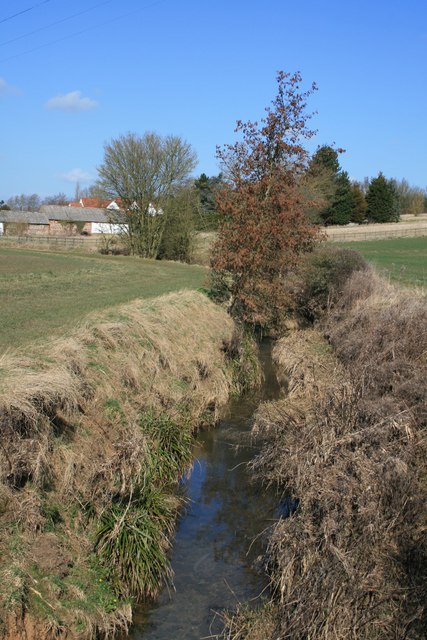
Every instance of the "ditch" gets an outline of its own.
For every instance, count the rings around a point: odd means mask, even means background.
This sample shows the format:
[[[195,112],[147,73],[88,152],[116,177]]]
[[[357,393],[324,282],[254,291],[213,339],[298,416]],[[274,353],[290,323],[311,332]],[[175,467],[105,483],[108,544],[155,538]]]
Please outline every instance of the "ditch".
[[[277,497],[273,489],[269,491],[252,482],[247,464],[257,453],[257,446],[253,443],[250,435],[252,416],[260,402],[279,398],[280,390],[271,357],[272,342],[264,341],[260,346],[260,357],[265,379],[259,391],[230,401],[217,428],[202,431],[197,436],[194,448],[194,460],[191,472],[183,482],[183,488],[188,500],[186,509],[179,521],[171,558],[175,589],[172,593],[165,590],[155,604],[139,606],[134,611],[134,622],[129,635],[132,640],[194,640],[214,636],[221,631],[221,611],[235,608],[238,603],[249,602],[254,606],[268,590],[267,578],[255,568],[263,550],[263,533],[278,518]]]

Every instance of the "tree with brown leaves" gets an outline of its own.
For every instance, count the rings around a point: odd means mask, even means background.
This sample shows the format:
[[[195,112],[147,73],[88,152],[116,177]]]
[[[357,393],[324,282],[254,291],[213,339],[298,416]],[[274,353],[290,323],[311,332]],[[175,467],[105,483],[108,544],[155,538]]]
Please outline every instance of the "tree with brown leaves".
[[[240,140],[216,150],[228,183],[218,194],[218,208],[221,219],[218,239],[214,248],[212,262],[214,287],[230,296],[230,308],[232,315],[262,330],[273,331],[279,327],[286,308],[285,278],[298,264],[299,256],[304,252],[312,250],[320,234],[310,222],[305,213],[308,203],[301,184],[309,156],[303,145],[304,140],[310,139],[315,133],[306,126],[312,115],[306,113],[307,99],[317,88],[314,84],[305,93],[300,89],[301,77],[299,73],[291,74],[282,71],[277,74],[278,93],[261,122],[237,122],[236,132],[240,134]]]

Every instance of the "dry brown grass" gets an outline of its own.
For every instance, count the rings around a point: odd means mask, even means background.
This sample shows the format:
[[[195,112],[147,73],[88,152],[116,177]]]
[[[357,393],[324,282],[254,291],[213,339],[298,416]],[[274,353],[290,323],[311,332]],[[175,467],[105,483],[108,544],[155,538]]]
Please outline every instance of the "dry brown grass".
[[[418,425],[426,424],[427,416],[427,309],[426,298],[415,290],[394,287],[374,274],[368,278],[359,273],[351,278],[340,301],[326,319],[325,331],[340,361],[351,370],[351,374],[364,385],[364,401],[369,412],[381,416],[385,413],[410,412]]]
[[[210,265],[212,254],[212,248],[217,238],[217,232],[211,231],[209,232],[199,232],[195,235],[191,260],[192,263],[206,266]]]
[[[56,565],[34,569],[34,552],[46,531],[52,531],[52,545],[71,561],[60,571],[86,571],[94,547],[88,536],[93,535],[93,524],[113,502],[132,496],[134,489],[148,471],[156,444],[141,426],[141,413],[166,414],[182,423],[182,429],[193,430],[202,420],[212,422],[229,395],[231,376],[227,368],[224,346],[232,342],[234,327],[226,313],[199,293],[183,292],[148,301],[137,301],[91,317],[67,338],[52,341],[29,352],[4,355],[0,364],[0,415],[2,427],[0,438],[0,516],[2,560],[1,564],[0,613],[4,623],[0,638],[10,638],[10,624],[5,622],[11,611],[21,620],[29,609],[37,612],[34,624],[40,633],[37,614],[44,625],[47,621],[57,629],[39,637],[62,637],[60,626],[72,633],[82,627],[79,637],[110,637],[115,629],[128,627],[130,608],[108,603],[107,614],[95,605],[90,611],[88,601],[63,606],[60,593],[55,591],[53,578],[64,579]],[[67,593],[79,589],[74,582]],[[25,621],[22,631],[34,623]],[[37,571],[47,576],[39,578]]]
[[[271,576],[274,607],[268,618],[265,637],[298,640],[331,640],[352,638],[356,640],[420,640],[427,635],[426,605],[427,597],[427,514],[425,502],[427,446],[426,432],[427,316],[426,300],[415,293],[397,290],[367,271],[353,275],[344,289],[341,299],[329,313],[322,326],[329,340],[323,340],[321,331],[294,332],[277,344],[275,357],[288,380],[289,394],[287,399],[262,406],[256,419],[255,434],[264,441],[262,454],[253,462],[254,472],[267,482],[276,484],[284,496],[299,500],[299,507],[292,516],[280,519],[273,528],[267,552],[266,567]],[[236,639],[252,637],[245,631],[248,615],[230,621],[226,637]]]

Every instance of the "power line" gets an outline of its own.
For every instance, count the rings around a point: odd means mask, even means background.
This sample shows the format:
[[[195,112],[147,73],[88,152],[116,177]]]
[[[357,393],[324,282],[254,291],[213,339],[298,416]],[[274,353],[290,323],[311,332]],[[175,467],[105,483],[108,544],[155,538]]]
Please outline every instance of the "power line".
[[[62,23],[89,12],[104,5],[112,2],[114,0],[105,0],[105,1],[95,5],[89,8],[56,21],[44,26],[31,31],[7,41],[0,43],[0,47],[5,46],[19,40]]]
[[[34,9],[51,1],[52,0],[43,0],[43,1],[36,4],[30,7],[12,15],[0,20],[0,24],[10,20]]]
[[[115,17],[104,22],[98,23],[82,30],[78,31],[50,42],[38,46],[20,53],[1,59],[0,64],[41,49],[53,45],[95,29],[125,18],[141,11],[166,2],[168,0],[156,0],[156,1],[127,13]]]

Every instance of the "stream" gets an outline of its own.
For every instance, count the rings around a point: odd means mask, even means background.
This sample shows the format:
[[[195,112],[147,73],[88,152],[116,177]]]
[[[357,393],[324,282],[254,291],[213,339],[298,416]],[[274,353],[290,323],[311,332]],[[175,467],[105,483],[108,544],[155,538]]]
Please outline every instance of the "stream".
[[[238,603],[251,601],[254,605],[258,597],[268,589],[266,578],[254,569],[254,563],[262,552],[262,532],[278,518],[276,495],[251,482],[246,463],[258,452],[250,438],[251,418],[260,401],[277,398],[280,393],[271,358],[271,343],[264,341],[260,347],[260,357],[264,375],[264,383],[258,392],[231,400],[218,427],[200,432],[196,438],[193,467],[184,484],[188,504],[178,523],[171,559],[174,576],[175,591],[169,592],[165,589],[157,603],[135,607],[134,622],[129,637],[133,640],[199,640],[219,633],[222,627],[218,613],[225,609],[234,609]]]

